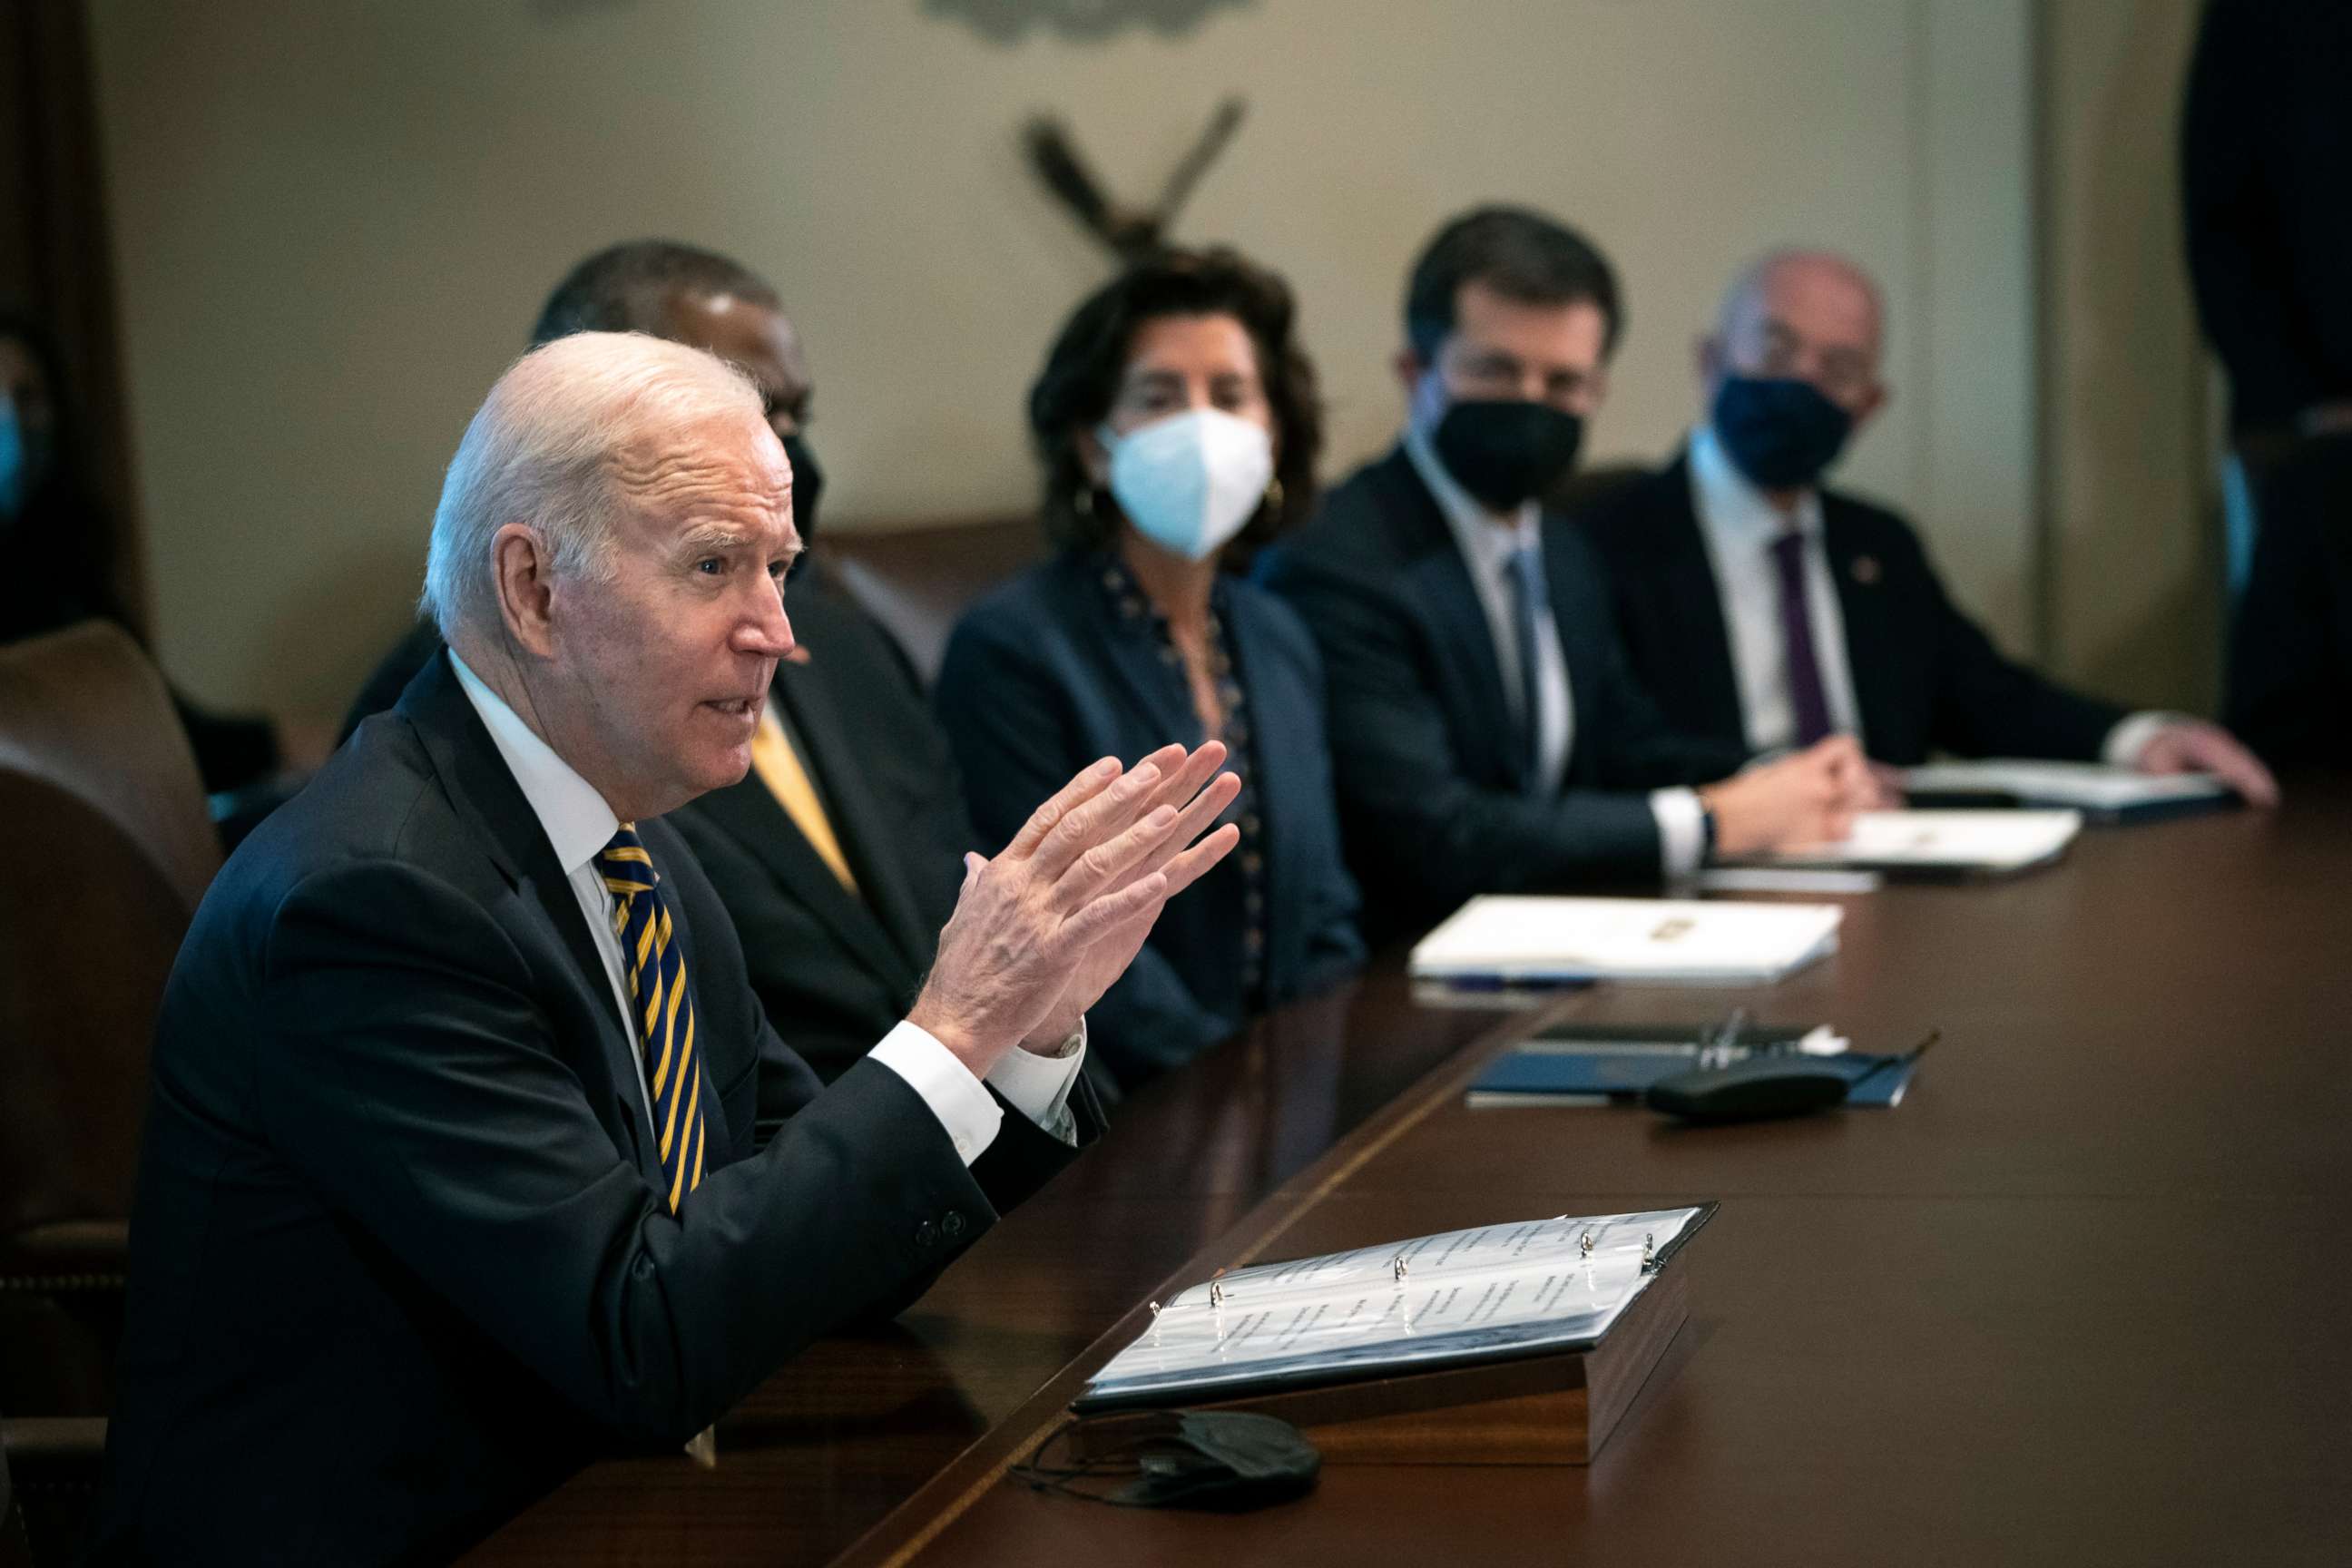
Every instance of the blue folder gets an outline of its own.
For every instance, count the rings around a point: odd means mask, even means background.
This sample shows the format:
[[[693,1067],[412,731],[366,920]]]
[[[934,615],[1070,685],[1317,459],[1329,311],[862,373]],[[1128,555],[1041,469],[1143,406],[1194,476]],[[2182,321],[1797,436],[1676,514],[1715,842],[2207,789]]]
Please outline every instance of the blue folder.
[[[1637,1102],[1651,1083],[1698,1066],[1700,1029],[1582,1026],[1573,1032],[1556,1029],[1500,1057],[1469,1088],[1472,1105],[1538,1104],[1590,1105]],[[1899,1103],[1916,1069],[1914,1065],[1886,1067],[1853,1088],[1846,1104],[1856,1107],[1887,1107]],[[1895,1058],[1851,1051],[1840,1055],[1805,1057],[1809,1063],[1832,1068],[1857,1081]],[[1760,1051],[1792,1050],[1803,1029],[1754,1029],[1747,1044],[1733,1050],[1729,1058],[1736,1061]]]

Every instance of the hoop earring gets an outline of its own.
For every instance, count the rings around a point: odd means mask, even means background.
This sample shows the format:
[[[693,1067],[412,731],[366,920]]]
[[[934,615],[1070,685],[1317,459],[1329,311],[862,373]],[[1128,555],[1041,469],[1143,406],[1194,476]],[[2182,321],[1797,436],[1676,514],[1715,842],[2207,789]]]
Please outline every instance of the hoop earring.
[[[1282,510],[1285,501],[1285,489],[1278,478],[1270,479],[1265,497],[1265,505],[1278,513]]]

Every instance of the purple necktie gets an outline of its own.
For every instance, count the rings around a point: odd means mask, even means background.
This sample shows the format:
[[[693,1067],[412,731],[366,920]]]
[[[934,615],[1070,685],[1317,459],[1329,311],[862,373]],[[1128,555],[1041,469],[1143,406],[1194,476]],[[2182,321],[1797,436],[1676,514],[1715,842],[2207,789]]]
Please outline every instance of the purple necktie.
[[[1771,547],[1779,568],[1780,616],[1786,654],[1788,685],[1796,724],[1796,744],[1806,747],[1830,734],[1832,729],[1812,634],[1802,532],[1792,529],[1783,531]]]

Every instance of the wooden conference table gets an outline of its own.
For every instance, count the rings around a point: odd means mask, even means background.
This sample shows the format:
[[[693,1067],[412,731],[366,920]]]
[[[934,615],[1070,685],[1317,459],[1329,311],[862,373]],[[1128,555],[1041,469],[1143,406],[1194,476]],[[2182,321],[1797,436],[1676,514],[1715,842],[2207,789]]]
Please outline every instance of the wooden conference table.
[[[667,1456],[592,1466],[482,1546],[491,1563],[1195,1564],[1307,1561],[1396,1564],[2352,1563],[2352,791],[2305,784],[2274,817],[2248,812],[2087,832],[2060,866],[2000,884],[1895,887],[1850,900],[1841,952],[1777,986],[1737,994],[1597,988],[1566,996],[1551,1014],[1608,1021],[1709,1016],[1744,1000],[1760,1023],[1832,1021],[1864,1048],[1900,1048],[1937,1026],[1945,1036],[1900,1108],[1730,1129],[1675,1130],[1640,1110],[1467,1110],[1461,1085],[1534,1016],[1416,1007],[1392,960],[1347,995],[1282,1013],[1123,1107],[1103,1144],[979,1243],[899,1324],[819,1344],[721,1422],[715,1470]],[[1244,1517],[1137,1511],[1038,1494],[1008,1479],[1089,1372],[1139,1329],[1145,1300],[1228,1266],[1513,1217],[1631,1209],[1711,1197],[1722,1212],[1685,1255],[1693,1316],[1622,1426],[1590,1468],[1328,1468],[1307,1500]]]

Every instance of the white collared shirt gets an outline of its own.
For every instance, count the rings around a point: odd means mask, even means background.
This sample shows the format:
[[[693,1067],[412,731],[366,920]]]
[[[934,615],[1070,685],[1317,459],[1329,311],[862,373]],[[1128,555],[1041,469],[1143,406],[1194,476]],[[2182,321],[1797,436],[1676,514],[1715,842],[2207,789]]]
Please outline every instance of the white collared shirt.
[[[1408,427],[1403,443],[1407,456],[1440,508],[1464,560],[1488,626],[1507,701],[1515,721],[1522,720],[1524,690],[1509,563],[1523,550],[1540,565],[1543,560],[1539,502],[1530,499],[1507,516],[1491,511],[1468,494],[1446,469],[1419,428]],[[1556,791],[1566,771],[1575,736],[1574,701],[1568,667],[1552,613],[1536,616],[1538,778],[1545,794]],[[1650,792],[1649,801],[1660,833],[1662,869],[1671,877],[1694,871],[1705,853],[1703,807],[1691,789],[1671,788]]]
[[[1779,567],[1773,554],[1774,543],[1790,526],[1801,532],[1810,628],[1832,728],[1869,742],[1862,729],[1838,591],[1827,555],[1822,510],[1818,489],[1804,489],[1792,517],[1783,515],[1732,462],[1710,425],[1701,425],[1688,439],[1693,504],[1712,571],[1733,663],[1748,743],[1759,753],[1776,753],[1796,745],[1797,727],[1780,610]],[[2104,760],[2114,766],[2131,767],[2147,741],[2174,716],[2143,711],[2120,721],[2103,742]]]
[[[619,820],[600,794],[545,743],[503,700],[482,681],[452,649],[449,658],[462,687],[539,821],[572,889],[605,970],[625,1034],[634,1044],[637,1037],[627,997],[624,955],[612,922],[614,900],[593,862],[619,827]],[[933,1037],[912,1022],[901,1021],[868,1054],[907,1081],[937,1116],[967,1166],[984,1151],[999,1131],[1003,1112],[979,1080]],[[1052,1134],[1068,1141],[1075,1135],[1066,1101],[1084,1058],[1084,1027],[1070,1051],[1050,1059],[1016,1047],[992,1067],[987,1079],[1013,1106]],[[653,1103],[640,1051],[636,1066],[646,1105]]]
[[[1810,489],[1802,493],[1793,518],[1786,517],[1733,465],[1709,426],[1701,426],[1688,439],[1692,501],[1712,569],[1732,658],[1748,743],[1755,752],[1769,753],[1792,748],[1798,736],[1781,613],[1776,542],[1791,525],[1801,534],[1808,616],[1830,721],[1836,731],[1861,735],[1839,597],[1826,554],[1820,495]]]

